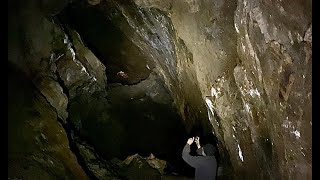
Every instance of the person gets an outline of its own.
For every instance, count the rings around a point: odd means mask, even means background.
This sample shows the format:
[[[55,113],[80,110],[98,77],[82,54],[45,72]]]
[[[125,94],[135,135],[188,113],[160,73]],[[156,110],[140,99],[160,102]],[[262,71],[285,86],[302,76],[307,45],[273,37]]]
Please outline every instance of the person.
[[[200,145],[200,138],[198,137],[195,138],[193,137],[188,139],[186,144],[183,149],[182,154],[182,156],[183,160],[191,166],[195,168],[195,180],[216,180],[217,165],[217,161],[215,157],[215,153],[216,149],[213,145],[208,143],[202,147]],[[198,156],[194,156],[190,155],[190,151],[191,151],[190,147],[193,142],[195,142],[197,146],[197,148],[196,153],[197,151]]]

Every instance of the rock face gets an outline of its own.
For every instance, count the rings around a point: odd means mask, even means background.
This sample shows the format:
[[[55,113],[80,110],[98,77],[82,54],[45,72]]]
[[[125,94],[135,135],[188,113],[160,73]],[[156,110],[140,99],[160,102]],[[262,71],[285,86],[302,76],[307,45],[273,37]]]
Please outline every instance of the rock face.
[[[88,168],[97,177],[102,179],[117,176],[107,164],[111,162],[97,160],[88,144],[94,145],[95,150],[105,157],[126,156],[133,153],[127,151],[129,146],[135,152],[154,152],[157,157],[167,153],[172,153],[170,157],[178,157],[185,142],[178,139],[187,136],[179,119],[180,115],[188,132],[195,126],[202,126],[205,133],[213,133],[217,138],[221,158],[220,165],[223,170],[221,178],[260,179],[311,179],[312,120],[311,113],[312,38],[311,1],[284,1],[270,0],[261,2],[252,0],[181,0],[177,1],[163,0],[134,0],[128,1],[116,0],[102,1],[98,0],[74,1],[65,8],[67,1],[30,1],[25,4],[21,3],[13,11],[9,11],[9,22],[8,61],[26,74],[35,86],[26,91],[34,97],[28,98],[9,93],[9,97],[20,105],[23,112],[19,115],[14,104],[9,104],[9,177],[31,177],[41,173],[48,178],[57,177],[83,179],[87,177],[68,148],[68,141],[61,125],[55,120],[60,119],[63,124],[71,123],[75,131],[82,137],[73,138]],[[151,167],[147,163],[143,163],[145,174],[159,178],[161,173]],[[133,165],[129,167],[127,173],[135,176],[142,159],[134,158]],[[179,137],[169,133],[159,136],[164,131],[179,133]],[[17,85],[9,84],[13,92],[16,92]],[[14,1],[9,1],[9,8],[15,7]],[[165,144],[173,148],[170,152],[164,148]],[[81,143],[81,138],[87,140],[89,144]],[[142,131],[135,132],[142,127],[146,128]],[[31,163],[31,170],[26,167]],[[22,128],[22,133],[16,133]],[[52,172],[47,170],[53,168]]]
[[[310,31],[312,27],[311,20],[311,2],[292,1],[288,2],[271,1],[260,3],[253,1],[243,1],[239,0],[232,19],[233,11],[226,12],[224,8],[234,6],[228,2],[216,1],[211,7],[216,9],[212,18],[222,19],[224,23],[215,22],[211,27],[211,35],[220,37],[208,44],[214,45],[227,53],[227,60],[237,62],[236,68],[219,66],[215,61],[223,60],[223,56],[211,56],[205,53],[201,59],[196,56],[202,52],[210,50],[210,46],[202,48],[201,45],[196,46],[189,44],[190,38],[184,35],[189,31],[185,27],[188,21],[178,24],[175,20],[175,10],[173,4],[170,16],[179,36],[185,41],[187,46],[193,54],[196,69],[209,65],[206,60],[209,56],[214,65],[210,69],[216,73],[210,74],[206,68],[200,72],[196,70],[200,89],[208,108],[209,117],[216,135],[225,149],[229,154],[236,176],[245,178],[251,176],[263,179],[267,178],[292,179],[311,179],[311,98],[311,61],[312,35]],[[207,8],[200,6],[206,3],[202,1],[194,1],[194,5],[189,8],[190,13],[200,13],[198,9],[205,13]],[[208,78],[203,80],[199,77],[207,77],[207,73],[214,79],[214,74],[222,76],[215,80]],[[203,30],[207,28],[200,24],[206,20],[199,21],[198,29]],[[203,35],[205,33],[194,31],[194,37]],[[193,44],[202,43],[197,39],[192,39]],[[237,41],[233,42],[235,35],[232,30],[236,30]],[[218,39],[230,44],[218,44]],[[217,47],[211,53],[218,53]],[[198,14],[194,14],[191,18],[197,18]],[[206,88],[208,84],[213,84],[211,88]],[[189,28],[191,32],[198,28]],[[219,34],[221,29],[226,31]],[[179,30],[183,26],[184,32]],[[230,24],[234,21],[234,27]]]
[[[133,2],[115,1],[101,2],[93,11],[102,13],[113,25],[117,27],[138,47],[143,54],[155,63],[155,71],[162,76],[174,99],[179,111],[186,123],[187,129],[199,122],[218,137],[220,150],[222,155],[224,169],[230,169],[229,176],[236,173],[236,177],[276,178],[283,179],[287,177],[294,179],[311,178],[311,78],[312,46],[311,1],[268,1],[264,2],[250,1],[202,1],[198,0],[190,1],[147,1],[137,0]],[[207,118],[212,126],[207,124]],[[207,105],[208,115],[205,109]]]
[[[81,5],[74,5],[74,12],[78,9],[82,9],[82,12],[90,11],[94,11],[106,17],[111,24],[119,29],[134,45],[138,47],[143,56],[147,58],[155,68],[154,70],[162,77],[174,98],[180,113],[186,121],[187,129],[191,129],[194,124],[200,124],[209,129],[209,126],[207,122],[207,114],[203,102],[197,80],[197,76],[194,64],[194,59],[191,53],[186,46],[185,42],[181,40],[181,38],[177,36],[171,20],[167,13],[155,8],[139,8],[133,2],[111,1],[106,2],[101,2],[98,6],[92,7],[85,4]],[[191,103],[193,107],[190,107]]]
[[[63,127],[57,120],[58,117],[54,109],[39,91],[35,87],[30,79],[26,78],[26,74],[17,70],[12,70],[9,65],[10,72],[8,75],[8,158],[8,178],[29,179],[55,179],[59,178],[68,179],[89,179],[86,174],[77,162],[77,159],[69,147],[69,141]]]
[[[109,43],[108,47],[115,46],[107,51],[108,55],[115,56],[112,62],[108,61],[112,68],[108,70],[93,52],[87,48],[85,43],[77,32],[65,24],[61,24],[57,16],[51,17],[52,13],[60,9],[60,3],[47,1],[40,5],[33,1],[27,1],[24,9],[20,3],[11,5],[9,29],[11,33],[9,37],[9,57],[8,61],[26,74],[35,86],[34,91],[39,91],[52,109],[57,115],[65,127],[70,127],[68,133],[73,132],[83,140],[87,140],[103,158],[111,158],[115,156],[124,158],[133,152],[146,153],[154,152],[158,156],[168,158],[175,162],[179,162],[180,151],[176,149],[182,148],[184,142],[180,141],[180,137],[185,135],[184,126],[175,108],[169,92],[160,78],[154,73],[150,74],[155,66],[148,63],[136,46],[131,47],[133,42],[123,39],[125,46],[120,43],[116,44]],[[100,161],[98,157],[95,164],[85,156],[91,151],[81,146],[81,139],[74,148],[75,152],[79,159],[88,165],[81,164],[84,169],[93,172],[89,174],[98,178],[107,178],[116,176],[102,163],[110,163],[106,161]],[[106,72],[111,81],[135,85],[125,86],[116,84],[107,86]],[[96,47],[101,49],[106,41],[98,41],[100,38],[94,40],[102,45]],[[44,12],[39,10],[38,6],[47,6]],[[60,178],[64,176],[63,173],[56,176]],[[42,106],[41,102],[36,101],[37,105]],[[122,68],[116,69],[117,64]],[[37,32],[33,29],[37,25]],[[73,142],[75,138],[68,139]],[[140,142],[135,142],[137,138]],[[120,61],[116,62],[119,57]]]
[[[74,45],[74,51],[79,53],[75,55],[75,59],[82,59],[78,57],[82,54],[76,44],[88,44],[99,57],[105,66],[108,79],[107,92],[105,96],[102,91],[95,90],[91,93],[86,84],[91,84],[85,72],[79,73],[81,68],[76,66],[74,62],[70,59],[58,61],[57,69],[69,92],[70,100],[70,119],[82,136],[88,140],[103,157],[108,158],[115,157],[124,158],[133,153],[138,153],[144,155],[154,152],[158,156],[162,158],[169,158],[176,163],[182,163],[180,156],[180,150],[185,142],[180,139],[186,135],[183,122],[180,119],[170,93],[162,80],[157,73],[153,72],[154,67],[154,63],[145,57],[134,43],[112,24],[109,22],[103,22],[100,24],[92,23],[91,18],[97,18],[97,21],[105,19],[98,11],[94,11],[100,4],[92,7],[89,3],[81,2],[84,4],[71,4],[61,16],[62,22],[68,22],[81,36],[83,40],[77,40],[79,36],[72,36],[72,41]],[[110,37],[113,41],[108,43]],[[98,83],[92,82],[92,86]],[[111,75],[116,73],[119,75]]]
[[[67,107],[68,101],[67,97],[64,93],[63,90],[58,82],[50,77],[44,77],[39,79],[39,83],[38,81],[36,84],[45,98],[46,96],[47,101],[55,108],[58,114],[58,117],[64,120],[66,120],[68,116]]]
[[[142,54],[138,47],[127,37],[124,34],[119,28],[115,26],[99,12],[95,10],[101,4],[93,6],[86,2],[82,1],[82,2],[72,4],[61,13],[61,19],[80,34],[84,41],[95,53],[98,56],[102,63],[106,65],[106,73],[108,77],[108,82],[111,83],[134,84],[138,83],[142,80],[147,78],[150,73],[153,66],[146,57],[146,56]],[[93,22],[92,19],[96,19]]]
[[[236,171],[244,172],[243,177],[249,174],[263,179],[273,177],[281,179],[311,179],[311,148],[311,129],[312,125],[311,118],[311,82],[312,68],[311,49],[312,45],[310,32],[311,24],[311,16],[307,9],[311,7],[310,2],[304,2],[294,1],[289,3],[272,1],[263,3],[258,3],[251,1],[239,1],[235,15],[234,25],[237,32],[237,48],[240,61],[231,74],[224,75],[211,87],[212,94],[205,99],[210,110],[212,124],[217,134],[230,153],[231,158]],[[294,9],[299,9],[299,14],[293,13]],[[249,167],[258,167],[253,169]]]
[[[311,137],[312,120],[311,115],[311,84],[312,70],[311,66],[312,60],[311,49],[312,45],[310,32],[311,24],[311,1],[294,1],[286,2],[271,1],[263,3],[259,3],[248,1],[238,1],[238,6],[235,15],[235,24],[238,40],[237,40],[240,63],[234,70],[233,74],[240,94],[245,120],[239,129],[237,123],[235,133],[241,148],[246,147],[248,155],[253,154],[255,159],[248,158],[248,163],[244,152],[243,165],[256,165],[258,171],[266,168],[271,170],[264,173],[256,172],[256,177],[273,177],[297,179],[311,179],[311,158],[312,154]],[[248,134],[246,138],[239,134]],[[299,9],[299,13],[295,12]]]
[[[75,44],[81,55],[78,56],[79,60],[74,59],[75,51],[71,46],[63,29],[50,16],[60,10],[66,5],[65,1],[27,1],[22,3],[19,1],[9,1],[10,6],[8,30],[10,30],[8,44],[8,58],[9,68],[8,81],[9,85],[8,118],[8,178],[37,179],[90,179],[79,164],[80,161],[71,150],[75,151],[74,147],[70,148],[68,136],[65,130],[69,126],[67,120],[69,116],[68,109],[68,104],[70,99],[70,95],[79,94],[87,87],[87,92],[98,91],[100,87],[104,88],[106,79],[104,72],[104,67],[85,47]],[[71,86],[65,89],[69,82],[82,85],[82,89],[73,90]],[[71,78],[67,76],[71,74],[63,73],[64,69],[65,70],[75,72]],[[80,82],[73,80],[80,77],[82,78]],[[63,63],[68,65],[60,67]],[[93,81],[94,85],[89,84]],[[40,11],[39,7],[43,7]],[[69,80],[64,82],[65,79]]]
[[[90,170],[95,178],[103,180],[107,180],[114,179],[112,180],[121,179],[125,179],[125,176],[120,174],[119,172],[121,167],[119,166],[115,163],[111,163],[102,159],[96,152],[95,149],[88,144],[84,141],[77,137],[72,134],[71,136],[73,141],[75,142],[78,149],[79,149],[79,153],[80,155],[83,159],[85,163],[85,166]]]

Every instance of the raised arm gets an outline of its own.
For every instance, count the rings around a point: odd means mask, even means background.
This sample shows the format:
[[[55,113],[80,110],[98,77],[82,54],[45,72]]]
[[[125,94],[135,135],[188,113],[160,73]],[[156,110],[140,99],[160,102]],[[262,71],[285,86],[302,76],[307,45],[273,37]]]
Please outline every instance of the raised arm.
[[[195,167],[198,165],[200,160],[201,156],[191,156],[190,153],[191,149],[190,151],[190,145],[194,142],[194,138],[189,138],[186,144],[183,149],[182,156],[183,160],[189,164],[190,166]]]

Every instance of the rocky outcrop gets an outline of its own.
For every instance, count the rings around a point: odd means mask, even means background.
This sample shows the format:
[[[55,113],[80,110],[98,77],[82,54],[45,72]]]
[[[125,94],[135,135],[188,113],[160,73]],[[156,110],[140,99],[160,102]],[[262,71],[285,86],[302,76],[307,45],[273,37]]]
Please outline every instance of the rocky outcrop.
[[[74,136],[73,132],[71,136],[73,142],[75,142],[77,147],[79,151],[79,155],[84,159],[85,165],[90,171],[96,179],[107,180],[114,179],[112,180],[121,179],[125,179],[125,176],[121,174],[121,166],[117,165],[117,163],[105,160],[98,155],[94,148],[84,141],[78,137]]]
[[[42,77],[44,78],[40,78],[37,83],[34,83],[39,87],[37,87],[50,104],[50,105],[56,109],[59,118],[61,118],[65,122],[68,116],[67,107],[68,101],[67,97],[64,93],[62,88],[58,82],[50,77]]]
[[[131,171],[133,171],[129,169],[135,168],[141,168],[141,166],[147,166],[151,171],[151,168],[155,169],[159,172],[158,173],[154,173],[155,176],[159,176],[158,178],[162,175],[166,174],[165,173],[164,170],[167,166],[167,162],[163,160],[157,158],[151,153],[148,158],[141,157],[141,156],[137,154],[129,156],[123,161],[118,163],[121,166],[126,166],[126,169],[127,167],[129,172]],[[136,174],[136,173],[139,174],[141,173],[135,172],[130,172]],[[138,167],[133,167],[136,166],[137,166],[138,164]],[[150,176],[148,177],[153,177],[151,176]],[[153,169],[152,171],[154,171]],[[145,176],[144,174],[143,176]]]
[[[96,92],[101,92],[103,97],[103,91],[105,91],[106,83],[107,79],[105,75],[105,67],[93,53],[89,49],[85,47],[76,31],[69,30],[71,31],[65,30],[71,37],[65,33],[63,41],[65,45],[66,51],[66,56],[62,57],[57,63],[57,71],[64,85],[68,90],[70,100],[77,96],[84,94],[92,95]],[[62,41],[62,39],[59,40]]]
[[[99,59],[106,67],[106,74],[108,77],[108,82],[110,83],[135,84],[147,78],[151,71],[154,65],[151,62],[141,51],[118,27],[114,25],[98,11],[96,9],[102,4],[106,4],[103,1],[99,4],[94,6],[84,1],[80,1],[71,4],[59,15],[61,20],[71,28],[75,29],[80,34],[84,41],[83,42],[90,47],[99,58]],[[95,18],[95,22],[91,20]]]
[[[72,151],[76,151],[73,146],[69,147],[68,133],[69,129],[64,129],[69,127],[67,120],[69,116],[68,109],[68,105],[70,98],[70,94],[74,93],[74,89],[68,87],[70,91],[65,87],[69,84],[63,82],[65,75],[61,69],[65,68],[67,71],[74,67],[78,68],[78,73],[74,74],[73,80],[83,74],[88,75],[79,77],[82,78],[79,83],[86,92],[94,92],[99,90],[105,88],[106,78],[104,72],[104,67],[90,51],[80,44],[75,44],[81,54],[77,57],[83,62],[74,60],[75,53],[68,40],[63,28],[59,25],[57,20],[51,16],[57,13],[66,5],[66,1],[57,1],[53,2],[49,1],[31,1],[23,2],[23,6],[19,1],[10,1],[9,23],[8,60],[10,72],[8,79],[9,84],[8,121],[8,146],[8,165],[9,178],[14,177],[26,179],[89,179],[87,175],[79,164],[80,164]],[[69,61],[73,62],[66,65],[61,68],[61,64]],[[93,86],[89,83],[93,81],[96,82]],[[76,93],[81,93],[79,89]],[[38,7],[42,7],[41,11]],[[84,73],[85,70],[89,71]]]
[[[10,72],[8,75],[8,178],[29,179],[89,179],[86,174],[78,163],[77,159],[70,149],[67,135],[63,127],[58,121],[58,117],[55,110],[41,93],[36,89],[31,80],[25,77],[27,75],[17,70],[12,70],[9,65]]]

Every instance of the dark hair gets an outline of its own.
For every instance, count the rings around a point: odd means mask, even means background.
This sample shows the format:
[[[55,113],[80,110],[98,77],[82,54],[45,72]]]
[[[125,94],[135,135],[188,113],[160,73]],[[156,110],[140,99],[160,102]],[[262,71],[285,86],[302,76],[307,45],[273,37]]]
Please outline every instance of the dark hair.
[[[207,144],[203,146],[204,152],[206,155],[207,156],[214,156],[216,151],[216,148],[211,144]]]

